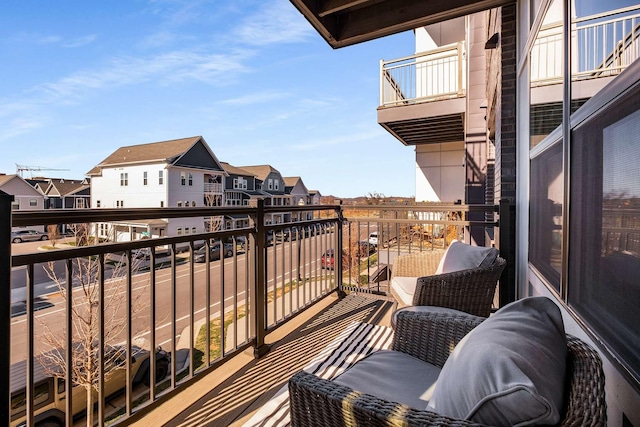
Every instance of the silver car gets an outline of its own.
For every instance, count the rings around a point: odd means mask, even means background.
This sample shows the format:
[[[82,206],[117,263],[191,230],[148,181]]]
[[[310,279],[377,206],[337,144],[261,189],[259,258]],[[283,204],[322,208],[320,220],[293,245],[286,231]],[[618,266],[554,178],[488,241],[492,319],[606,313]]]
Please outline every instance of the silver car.
[[[48,240],[48,234],[39,231],[27,229],[28,230],[20,230],[12,231],[11,236],[11,243],[18,243],[30,241]]]

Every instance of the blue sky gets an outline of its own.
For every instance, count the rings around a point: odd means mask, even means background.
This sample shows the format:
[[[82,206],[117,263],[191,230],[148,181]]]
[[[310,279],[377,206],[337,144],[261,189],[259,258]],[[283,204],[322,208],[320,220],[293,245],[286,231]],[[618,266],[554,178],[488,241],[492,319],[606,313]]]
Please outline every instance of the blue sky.
[[[0,57],[3,65],[0,83],[0,172],[15,173],[17,164],[69,170],[32,173],[67,178],[80,178],[118,147],[185,137],[202,135],[220,160],[236,165],[271,164],[285,176],[301,176],[308,188],[344,198],[376,192],[396,196],[415,195],[415,164],[413,148],[404,146],[377,124],[379,61],[413,54],[413,34],[409,32],[334,51],[287,0],[128,0],[106,1],[66,0],[54,2],[23,0],[0,5]]]

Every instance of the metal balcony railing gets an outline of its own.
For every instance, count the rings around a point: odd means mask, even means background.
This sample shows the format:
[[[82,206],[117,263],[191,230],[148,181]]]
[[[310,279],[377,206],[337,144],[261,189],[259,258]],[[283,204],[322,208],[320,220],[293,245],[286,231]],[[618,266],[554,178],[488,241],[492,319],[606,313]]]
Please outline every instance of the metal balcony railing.
[[[465,95],[465,42],[459,43],[422,53],[388,61],[380,61],[380,106],[386,107],[391,106],[407,105],[424,102],[461,97]]]
[[[1,366],[4,398],[0,407],[1,424],[34,426],[46,414],[70,426],[91,407],[82,385],[89,385],[97,413],[89,415],[100,425],[119,422],[140,413],[203,373],[209,372],[243,350],[252,348],[257,357],[268,351],[263,338],[269,332],[339,287],[342,269],[338,259],[335,270],[321,268],[320,257],[327,249],[341,246],[339,206],[314,206],[314,212],[327,212],[326,218],[275,226],[265,225],[265,218],[278,212],[278,208],[265,208],[261,201],[257,207],[225,208],[105,209],[11,212],[11,196],[0,195],[0,282],[4,283],[0,314],[4,341]],[[176,219],[201,225],[205,216],[247,215],[254,227],[120,242],[97,236],[98,225]],[[13,227],[37,227],[71,223],[76,235],[35,243],[48,249],[13,255],[10,232]],[[116,400],[110,399],[113,389],[126,391]],[[284,234],[295,237],[295,241],[280,243]],[[287,211],[309,211],[303,207],[287,207]],[[18,250],[30,244],[12,244]]]
[[[397,254],[425,250],[443,250],[452,239],[468,240],[479,231],[491,245],[499,208],[493,205],[470,206],[420,203],[413,205],[314,206],[310,216],[309,206],[267,207],[260,201],[257,207],[217,208],[99,209],[22,212],[11,212],[11,196],[0,195],[0,283],[12,284],[0,288],[0,329],[5,340],[0,361],[0,379],[11,388],[1,389],[0,423],[13,426],[22,422],[34,427],[44,413],[60,418],[62,424],[71,425],[86,414],[88,395],[95,402],[96,414],[89,414],[99,426],[137,419],[207,373],[218,368],[240,352],[251,349],[257,358],[269,351],[264,336],[334,291],[385,293],[385,274]],[[123,242],[97,239],[98,224],[177,220],[202,224],[204,216],[245,215],[250,219],[251,227]],[[11,252],[29,244],[10,244],[10,228],[53,225],[70,224],[76,235],[33,245],[57,247],[20,254]],[[305,221],[266,224],[276,215],[300,218]],[[91,384],[91,394],[87,394],[78,383]],[[94,362],[90,377],[86,377],[88,362]],[[115,398],[110,397],[113,390],[125,390]],[[375,243],[370,238],[371,232],[377,232]],[[83,364],[83,369],[65,369]]]
[[[571,42],[572,46],[572,80],[579,80],[615,76],[640,57],[640,7],[634,6],[572,20]],[[532,48],[530,60],[532,86],[538,86],[562,82],[564,57],[563,52],[562,24],[558,23],[543,28]]]

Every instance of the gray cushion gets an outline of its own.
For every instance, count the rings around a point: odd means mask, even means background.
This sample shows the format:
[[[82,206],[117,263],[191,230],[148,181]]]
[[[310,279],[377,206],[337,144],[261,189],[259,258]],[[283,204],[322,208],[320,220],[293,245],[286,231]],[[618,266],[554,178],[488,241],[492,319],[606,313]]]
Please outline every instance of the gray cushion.
[[[401,352],[386,350],[380,350],[359,361],[353,366],[333,380],[336,383],[347,386],[357,391],[373,395],[385,400],[401,403],[416,409],[424,409],[431,395],[432,387],[439,375],[441,369],[436,366],[427,363]]]
[[[469,333],[456,347],[444,365],[428,408],[440,414],[496,426],[522,426],[534,424],[557,424],[562,406],[567,344],[560,309],[547,297],[534,297],[523,299],[505,306]]]
[[[454,240],[447,249],[441,260],[435,274],[442,274],[465,270],[473,268],[490,266],[495,260],[499,253],[497,249],[493,248],[474,246]]]

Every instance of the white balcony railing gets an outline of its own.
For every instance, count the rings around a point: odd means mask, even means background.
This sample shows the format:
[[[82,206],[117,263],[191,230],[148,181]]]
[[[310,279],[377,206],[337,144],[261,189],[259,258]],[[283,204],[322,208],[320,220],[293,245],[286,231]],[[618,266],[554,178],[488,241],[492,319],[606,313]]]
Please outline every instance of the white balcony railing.
[[[388,61],[381,61],[380,68],[380,106],[388,106],[405,105],[464,96],[465,92],[465,46],[464,41],[441,48],[406,57]]]
[[[579,80],[603,77],[615,76],[640,57],[640,7],[635,6],[572,20],[572,80]],[[562,25],[558,23],[543,28],[531,51],[531,81],[533,86],[540,86],[548,84],[556,84],[562,82],[564,57],[563,51]]]
[[[222,183],[204,183],[204,191],[205,193],[209,193],[222,194],[224,191],[224,187]]]

